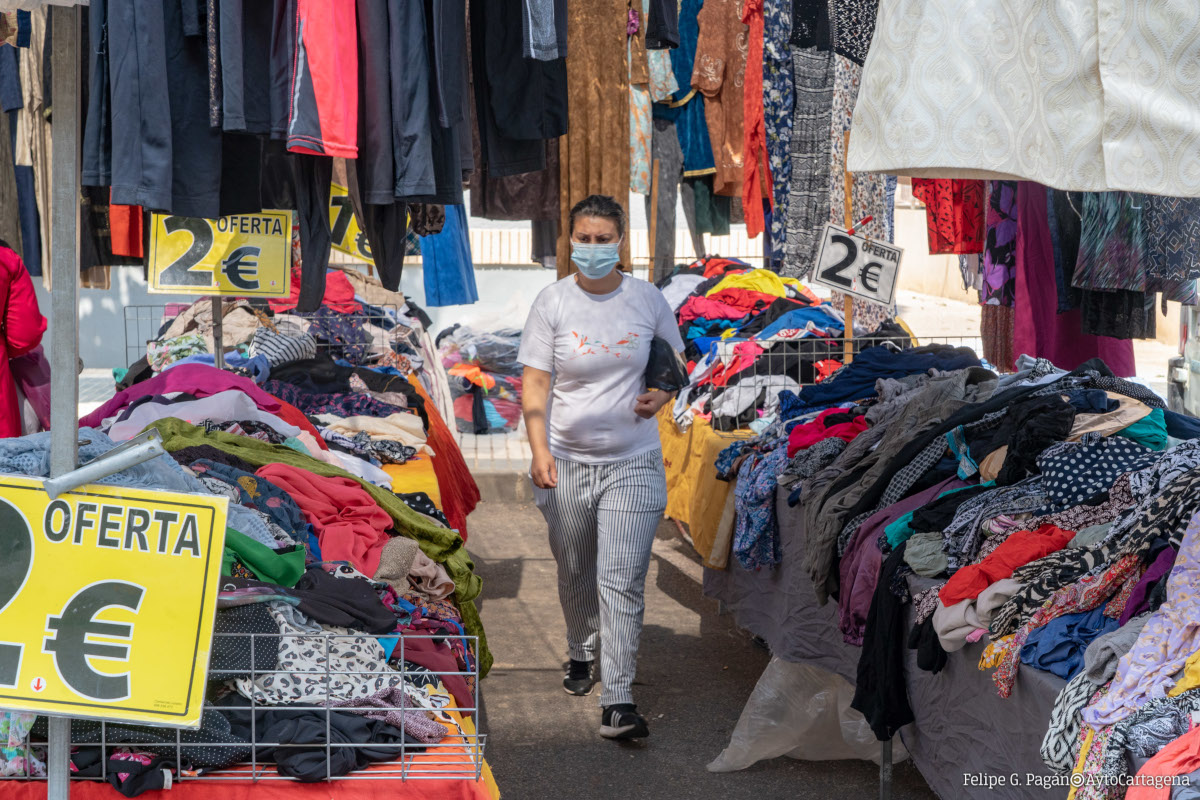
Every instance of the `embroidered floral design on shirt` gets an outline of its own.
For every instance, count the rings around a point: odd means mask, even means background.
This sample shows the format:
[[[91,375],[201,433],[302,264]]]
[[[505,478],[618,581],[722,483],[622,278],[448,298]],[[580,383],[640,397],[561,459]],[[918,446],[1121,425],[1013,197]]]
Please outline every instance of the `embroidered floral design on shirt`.
[[[574,351],[569,358],[573,359],[591,355],[610,355],[619,359],[633,359],[633,353],[640,349],[640,335],[630,331],[615,343],[610,345],[592,337],[573,331],[571,333]]]

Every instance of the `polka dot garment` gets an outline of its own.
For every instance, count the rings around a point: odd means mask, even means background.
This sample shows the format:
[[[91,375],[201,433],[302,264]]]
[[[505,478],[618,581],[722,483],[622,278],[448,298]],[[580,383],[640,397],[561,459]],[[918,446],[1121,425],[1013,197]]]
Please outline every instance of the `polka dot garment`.
[[[277,667],[279,648],[279,627],[275,622],[266,603],[253,603],[245,605],[219,609],[216,613],[209,674],[210,681],[224,681],[251,677],[251,662],[256,676],[269,673]],[[248,634],[270,634],[253,637]]]
[[[1043,488],[1050,501],[1035,516],[1059,512],[1071,507],[1080,505],[1097,495],[1107,492],[1121,475],[1142,469],[1158,458],[1159,454],[1146,447],[1119,436],[1102,437],[1098,434],[1087,434],[1078,442],[1064,442],[1048,448],[1037,460],[1042,472]]]

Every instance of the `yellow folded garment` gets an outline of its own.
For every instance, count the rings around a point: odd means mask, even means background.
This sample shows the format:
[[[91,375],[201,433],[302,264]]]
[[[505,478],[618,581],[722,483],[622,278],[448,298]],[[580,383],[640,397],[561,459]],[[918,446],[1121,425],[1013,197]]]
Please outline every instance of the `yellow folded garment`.
[[[391,490],[396,494],[425,492],[439,509],[442,506],[438,480],[430,457],[421,457],[402,464],[387,464],[382,467],[383,471],[393,478]]]
[[[1200,650],[1188,657],[1178,681],[1166,694],[1170,697],[1176,697],[1186,691],[1200,686]]]
[[[723,434],[713,431],[708,421],[698,417],[686,432],[678,428],[668,407],[660,412],[658,419],[668,490],[666,515],[687,525],[696,551],[704,561],[706,568],[725,569],[728,560],[730,540],[719,535],[723,510],[733,485],[718,478],[714,464],[718,454],[734,440],[753,436],[752,430]]]
[[[726,289],[737,288],[769,294],[779,297],[785,296],[787,292],[786,287],[780,276],[770,270],[764,269],[753,269],[746,272],[727,276],[723,279],[707,293],[707,297]]]

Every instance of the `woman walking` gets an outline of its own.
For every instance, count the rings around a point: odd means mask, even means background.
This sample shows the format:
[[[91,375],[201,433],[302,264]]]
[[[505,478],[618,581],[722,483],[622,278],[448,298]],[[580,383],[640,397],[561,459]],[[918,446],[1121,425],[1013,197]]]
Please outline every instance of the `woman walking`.
[[[644,587],[654,535],[666,505],[666,488],[656,414],[672,398],[667,392],[645,390],[644,375],[654,337],[662,338],[677,352],[684,348],[671,308],[657,287],[617,270],[626,219],[624,210],[612,197],[593,195],[576,204],[569,214],[572,261],[579,271],[545,288],[534,301],[522,337],[519,360],[523,365],[523,410],[532,451],[532,476],[536,503],[548,522],[550,547],[557,563],[560,602],[565,615],[570,663],[562,685],[570,695],[588,695],[596,681],[594,662],[599,649],[603,678],[601,735],[615,740],[648,736],[646,720],[638,713],[631,694],[644,609]]]

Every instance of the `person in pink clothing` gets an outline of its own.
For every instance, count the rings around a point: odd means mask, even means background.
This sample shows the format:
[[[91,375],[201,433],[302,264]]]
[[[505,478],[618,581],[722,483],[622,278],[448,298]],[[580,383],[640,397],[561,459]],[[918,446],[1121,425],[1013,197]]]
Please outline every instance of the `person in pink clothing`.
[[[27,354],[40,344],[48,323],[40,311],[32,281],[20,257],[4,241],[0,239],[0,438],[16,437],[22,435],[21,418],[16,386],[9,363],[11,359]]]

